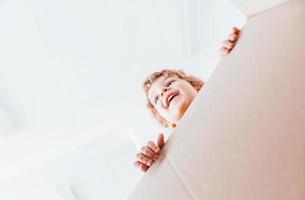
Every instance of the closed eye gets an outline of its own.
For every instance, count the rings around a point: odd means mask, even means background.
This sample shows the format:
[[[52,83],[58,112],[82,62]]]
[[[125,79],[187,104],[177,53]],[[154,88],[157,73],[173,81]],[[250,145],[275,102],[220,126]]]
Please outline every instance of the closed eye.
[[[167,82],[166,86],[170,86],[174,81],[175,83],[175,80],[171,80]]]

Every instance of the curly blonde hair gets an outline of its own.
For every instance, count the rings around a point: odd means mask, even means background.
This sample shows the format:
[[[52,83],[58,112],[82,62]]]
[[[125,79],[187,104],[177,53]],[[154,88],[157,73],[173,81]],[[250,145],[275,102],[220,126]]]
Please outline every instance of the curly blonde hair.
[[[150,101],[148,97],[148,92],[151,87],[151,86],[155,80],[162,76],[168,77],[172,77],[175,76],[188,82],[197,90],[197,92],[203,87],[204,83],[203,81],[196,77],[189,75],[187,75],[181,70],[165,69],[161,71],[153,73],[147,77],[143,84],[143,88],[146,96],[147,107],[151,112],[152,116],[157,119],[158,122],[163,126],[167,128],[171,127],[170,126],[170,123],[160,115]]]

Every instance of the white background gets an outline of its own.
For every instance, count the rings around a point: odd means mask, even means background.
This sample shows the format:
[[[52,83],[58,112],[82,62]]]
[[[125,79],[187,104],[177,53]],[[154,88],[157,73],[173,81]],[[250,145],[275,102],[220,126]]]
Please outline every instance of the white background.
[[[233,26],[241,28],[246,20],[228,0],[189,0],[89,0],[85,1],[73,0],[30,0],[26,1],[16,0],[0,0],[0,185],[0,200],[31,199],[57,200],[126,199],[142,175],[133,165],[137,148],[149,139],[154,139],[159,132],[164,130],[168,138],[170,132],[161,128],[150,116],[145,107],[142,83],[147,75],[154,71],[166,68],[182,69],[206,81],[219,60],[218,51],[223,40],[227,38]]]

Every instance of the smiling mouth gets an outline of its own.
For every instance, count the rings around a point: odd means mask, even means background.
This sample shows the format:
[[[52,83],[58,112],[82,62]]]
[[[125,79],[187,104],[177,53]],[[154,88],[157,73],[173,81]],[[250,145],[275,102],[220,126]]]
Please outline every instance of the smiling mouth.
[[[171,102],[175,97],[179,95],[179,92],[177,92],[170,94],[167,98],[167,106],[168,108]]]

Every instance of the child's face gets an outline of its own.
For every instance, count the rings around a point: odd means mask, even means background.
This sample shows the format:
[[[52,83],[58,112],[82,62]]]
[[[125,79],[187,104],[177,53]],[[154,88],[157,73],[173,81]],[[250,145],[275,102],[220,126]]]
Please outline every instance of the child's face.
[[[149,100],[154,107],[161,116],[168,121],[176,124],[180,119],[183,115],[197,94],[197,90],[188,82],[175,76],[169,77],[161,76],[153,82],[148,92],[148,96]]]

